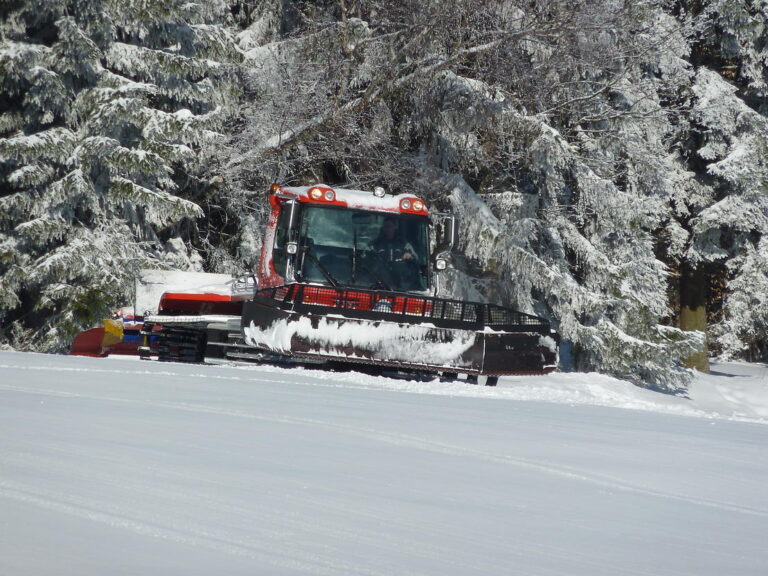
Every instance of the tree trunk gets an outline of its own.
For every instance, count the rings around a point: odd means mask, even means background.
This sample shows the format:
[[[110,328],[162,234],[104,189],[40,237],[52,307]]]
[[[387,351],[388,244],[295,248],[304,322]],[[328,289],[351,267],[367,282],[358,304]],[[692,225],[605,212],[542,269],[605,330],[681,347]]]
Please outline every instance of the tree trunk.
[[[680,329],[687,331],[703,331],[706,335],[707,327],[707,313],[706,309],[707,295],[705,275],[701,268],[693,268],[685,263],[681,268],[680,287]],[[709,373],[708,348],[705,342],[703,350],[685,359],[686,366],[705,373]]]

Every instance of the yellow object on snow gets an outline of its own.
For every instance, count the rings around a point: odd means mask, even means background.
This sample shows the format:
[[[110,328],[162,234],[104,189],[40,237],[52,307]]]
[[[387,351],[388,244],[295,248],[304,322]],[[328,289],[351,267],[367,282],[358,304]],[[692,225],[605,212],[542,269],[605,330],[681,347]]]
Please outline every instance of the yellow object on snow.
[[[104,323],[104,335],[102,341],[102,347],[108,347],[117,344],[123,340],[123,322],[119,319],[107,319]]]

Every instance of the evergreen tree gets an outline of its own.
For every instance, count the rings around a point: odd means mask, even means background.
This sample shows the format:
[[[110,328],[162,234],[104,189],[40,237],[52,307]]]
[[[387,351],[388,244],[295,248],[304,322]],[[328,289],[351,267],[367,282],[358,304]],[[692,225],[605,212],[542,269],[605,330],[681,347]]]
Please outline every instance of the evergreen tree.
[[[764,114],[768,114],[768,109],[765,98],[768,92],[768,8],[764,0],[704,0],[691,7],[697,19],[696,49],[694,55],[696,62],[717,70],[727,79],[735,81],[744,91],[744,95],[749,103]]]
[[[679,205],[690,213],[691,239],[685,258],[692,266],[700,268],[716,265],[727,273],[727,289],[722,318],[713,331],[725,356],[734,356],[749,350],[756,352],[763,346],[768,325],[762,312],[768,302],[768,295],[760,289],[768,280],[768,270],[765,240],[768,236],[768,119],[748,106],[737,94],[737,88],[717,73],[702,66],[698,71],[693,90],[695,95],[692,116],[698,147],[693,150],[694,160],[705,167],[705,194],[681,199]]]
[[[227,6],[222,2],[197,3],[157,1],[29,0],[4,5],[0,33],[0,108],[7,111],[0,116],[0,308],[5,338],[26,339],[27,344],[48,349],[64,347],[70,334],[99,320],[112,308],[128,300],[133,277],[139,268],[164,266],[175,243],[165,243],[179,234],[189,234],[202,211],[193,200],[205,189],[201,177],[225,110],[236,94],[236,64],[240,57],[229,32],[221,24],[226,21]]]

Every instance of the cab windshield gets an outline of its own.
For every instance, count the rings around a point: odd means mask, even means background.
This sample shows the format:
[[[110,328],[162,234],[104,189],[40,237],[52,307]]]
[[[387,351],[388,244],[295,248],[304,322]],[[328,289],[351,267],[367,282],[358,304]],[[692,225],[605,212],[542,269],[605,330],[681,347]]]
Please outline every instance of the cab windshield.
[[[399,291],[419,291],[428,289],[428,218],[417,216],[305,205],[302,211],[299,242],[300,246],[298,266],[298,274],[302,281],[324,283],[344,287],[348,286]]]

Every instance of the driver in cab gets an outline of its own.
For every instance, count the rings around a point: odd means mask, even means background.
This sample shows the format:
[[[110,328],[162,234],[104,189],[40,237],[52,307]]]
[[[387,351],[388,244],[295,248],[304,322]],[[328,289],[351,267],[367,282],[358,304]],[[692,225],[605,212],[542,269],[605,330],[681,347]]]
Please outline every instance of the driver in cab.
[[[378,236],[373,242],[374,251],[379,259],[388,264],[395,262],[406,262],[413,261],[415,257],[415,252],[411,244],[404,240],[399,233],[399,223],[396,217],[389,216],[385,218]]]

